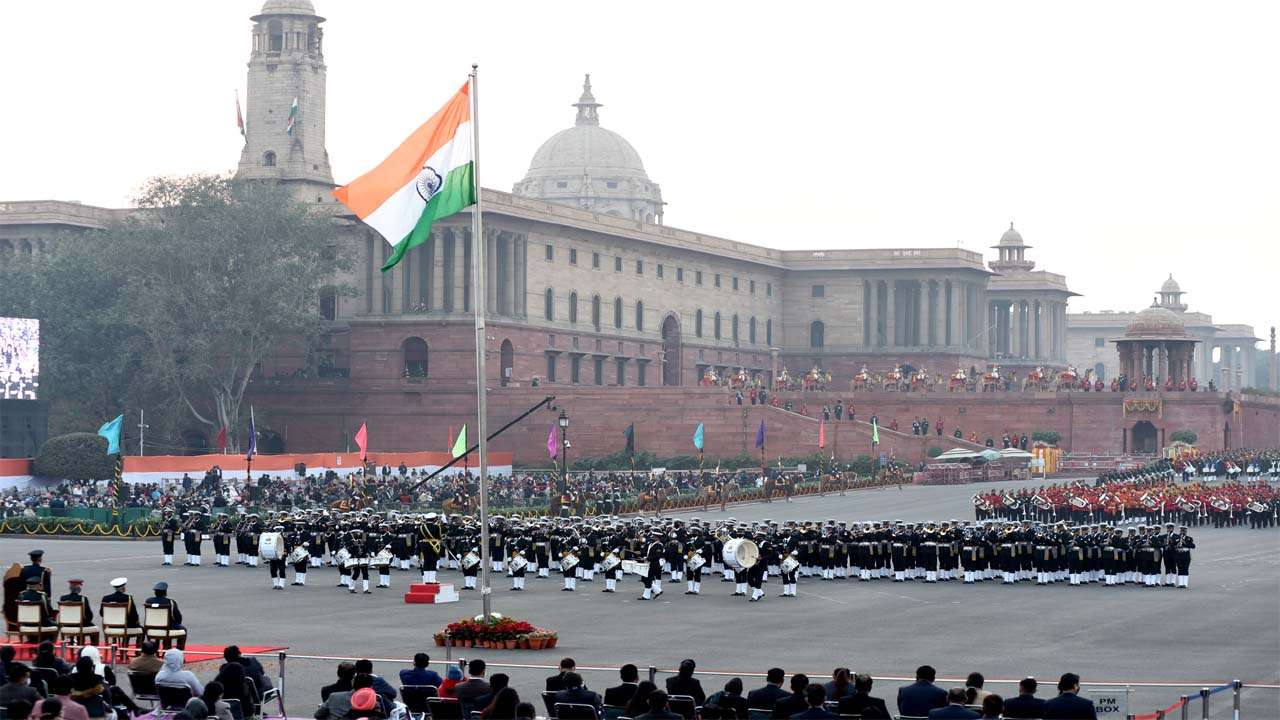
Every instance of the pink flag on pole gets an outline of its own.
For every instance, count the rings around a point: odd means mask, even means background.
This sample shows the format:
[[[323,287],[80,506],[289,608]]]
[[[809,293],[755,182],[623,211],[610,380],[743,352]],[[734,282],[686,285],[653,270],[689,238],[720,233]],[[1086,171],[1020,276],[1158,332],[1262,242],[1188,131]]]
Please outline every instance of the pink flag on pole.
[[[556,458],[558,449],[558,436],[557,427],[553,424],[550,428],[547,440],[547,448],[550,458],[554,460]]]

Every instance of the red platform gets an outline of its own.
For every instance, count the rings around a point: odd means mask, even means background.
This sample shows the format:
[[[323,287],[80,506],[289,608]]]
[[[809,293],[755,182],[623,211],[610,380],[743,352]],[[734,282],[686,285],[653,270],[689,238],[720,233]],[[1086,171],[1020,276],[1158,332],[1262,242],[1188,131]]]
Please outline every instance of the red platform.
[[[411,583],[409,590],[404,597],[406,604],[436,604],[459,601],[459,597],[452,584],[430,583]]]

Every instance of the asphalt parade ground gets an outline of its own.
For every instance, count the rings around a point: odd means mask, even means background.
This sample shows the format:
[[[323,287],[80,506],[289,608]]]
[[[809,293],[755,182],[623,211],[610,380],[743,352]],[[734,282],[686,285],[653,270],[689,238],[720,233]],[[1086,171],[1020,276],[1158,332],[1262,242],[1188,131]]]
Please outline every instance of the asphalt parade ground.
[[[579,582],[577,592],[562,592],[561,576],[528,580],[525,593],[510,593],[508,578],[493,574],[492,609],[560,632],[559,647],[541,651],[452,649],[451,658],[479,656],[493,663],[553,667],[563,655],[574,657],[580,667],[613,668],[625,662],[671,670],[685,657],[696,658],[705,691],[718,690],[729,677],[702,673],[712,671],[741,675],[749,689],[764,683],[751,675],[775,666],[826,680],[837,665],[878,678],[872,694],[893,700],[898,683],[884,678],[910,676],[918,664],[934,664],[941,678],[962,678],[974,669],[985,673],[990,691],[1015,695],[1017,686],[993,681],[1035,675],[1049,697],[1061,672],[1078,672],[1086,683],[1155,683],[1132,688],[1128,713],[1147,713],[1172,705],[1179,697],[1238,678],[1245,682],[1241,718],[1280,718],[1280,690],[1249,684],[1280,684],[1280,530],[1191,528],[1197,547],[1192,559],[1190,589],[1016,584],[978,584],[800,579],[798,598],[782,598],[776,577],[766,583],[767,598],[756,604],[731,595],[733,585],[705,575],[700,596],[684,596],[684,583],[664,582],[664,594],[654,602],[639,602],[640,580],[628,575],[615,594],[602,594],[603,580]],[[337,660],[303,659],[293,655],[383,658],[374,669],[391,680],[414,652],[426,650],[440,672],[447,650],[435,647],[431,635],[451,621],[481,613],[480,592],[462,592],[461,602],[442,605],[406,605],[402,596],[419,571],[393,571],[391,588],[354,596],[338,586],[336,568],[310,569],[306,585],[273,592],[266,568],[214,567],[208,541],[202,567],[161,567],[159,541],[61,540],[0,537],[5,563],[26,561],[26,551],[40,546],[53,573],[55,596],[66,592],[66,579],[80,577],[95,607],[114,576],[128,576],[130,593],[141,603],[157,581],[167,581],[182,611],[192,644],[287,645],[285,698],[289,715],[312,715],[322,685],[333,682]],[[923,520],[972,519],[971,485],[869,490],[679,514],[719,520]],[[536,701],[549,668],[491,668],[509,674],[522,699]],[[618,682],[616,670],[584,670],[588,686],[599,691]],[[1231,692],[1212,697],[1209,717],[1231,717]],[[221,660],[195,667],[208,680]],[[441,572],[441,581],[462,585],[460,573]],[[279,663],[264,661],[273,676]],[[1198,700],[1189,715],[1201,717]]]

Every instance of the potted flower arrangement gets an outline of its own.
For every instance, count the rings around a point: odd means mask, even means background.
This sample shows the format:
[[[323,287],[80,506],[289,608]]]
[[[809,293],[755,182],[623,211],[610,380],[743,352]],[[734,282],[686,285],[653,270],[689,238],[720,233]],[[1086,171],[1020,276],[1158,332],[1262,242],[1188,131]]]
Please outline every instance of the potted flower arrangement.
[[[534,648],[535,638],[541,640],[541,647],[554,647],[555,632],[536,627],[526,621],[507,618],[495,613],[487,618],[480,616],[451,623],[442,631],[435,634],[436,643],[443,645],[451,638],[454,645],[466,647],[481,647],[489,649],[505,649]]]

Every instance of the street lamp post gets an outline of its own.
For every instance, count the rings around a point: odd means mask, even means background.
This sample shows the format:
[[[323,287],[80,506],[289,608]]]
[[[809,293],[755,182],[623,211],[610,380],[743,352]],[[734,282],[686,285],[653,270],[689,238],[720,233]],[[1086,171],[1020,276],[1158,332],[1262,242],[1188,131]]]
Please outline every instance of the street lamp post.
[[[569,442],[567,434],[569,425],[569,418],[562,408],[558,418],[558,423],[560,430],[560,473],[558,485],[558,494],[563,495],[567,487],[567,450],[569,447]]]

